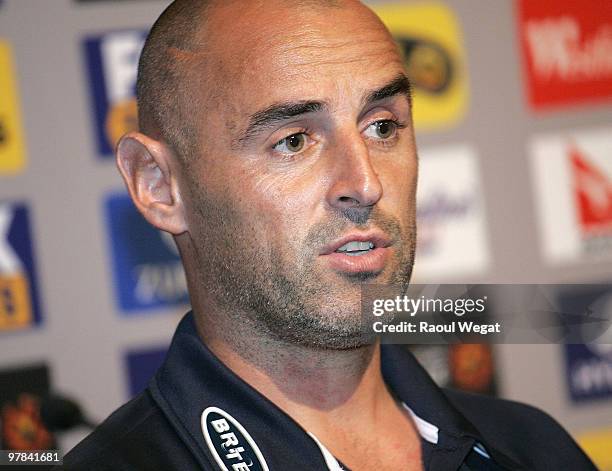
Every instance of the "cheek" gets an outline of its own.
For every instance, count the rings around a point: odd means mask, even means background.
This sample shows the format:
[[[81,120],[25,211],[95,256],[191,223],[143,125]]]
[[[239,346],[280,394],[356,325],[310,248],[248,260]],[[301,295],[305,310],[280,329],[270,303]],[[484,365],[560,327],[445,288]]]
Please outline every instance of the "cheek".
[[[310,227],[324,215],[318,213],[322,207],[321,203],[324,199],[324,182],[311,177],[317,172],[292,172],[282,175],[266,175],[257,177],[252,188],[253,194],[253,200],[257,202],[256,212],[264,223],[268,239],[273,241],[276,247],[285,248],[292,251],[301,249]]]

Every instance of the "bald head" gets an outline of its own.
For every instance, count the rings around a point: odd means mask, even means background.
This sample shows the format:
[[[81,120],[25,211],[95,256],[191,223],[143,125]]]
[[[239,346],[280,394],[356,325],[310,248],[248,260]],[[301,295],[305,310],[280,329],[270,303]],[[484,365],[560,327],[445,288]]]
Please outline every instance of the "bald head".
[[[194,117],[208,108],[210,95],[214,90],[214,86],[206,83],[207,76],[206,67],[210,53],[207,49],[210,34],[215,34],[206,28],[208,18],[213,14],[213,9],[219,5],[226,7],[233,3],[240,7],[244,5],[246,0],[220,2],[215,0],[175,0],[161,15],[150,30],[140,58],[137,81],[137,91],[139,126],[143,133],[166,142],[173,148],[183,162],[188,160],[194,154],[198,141]],[[291,0],[291,6],[308,8],[323,7],[336,7],[343,3],[337,0]],[[267,8],[273,11],[274,7],[279,5],[281,1],[252,0],[258,8]]]

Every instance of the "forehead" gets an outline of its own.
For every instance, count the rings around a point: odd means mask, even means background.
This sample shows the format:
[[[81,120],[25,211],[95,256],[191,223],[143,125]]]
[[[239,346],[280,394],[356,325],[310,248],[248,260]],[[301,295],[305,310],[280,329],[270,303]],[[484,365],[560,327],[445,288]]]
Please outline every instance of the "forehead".
[[[208,46],[215,63],[209,74],[226,99],[246,113],[278,101],[323,98],[319,95],[372,89],[383,84],[402,70],[402,61],[392,38],[374,14],[358,2],[348,1],[340,2],[338,7],[303,5],[278,0],[274,2],[239,2],[239,6],[232,3],[213,9],[207,26]]]

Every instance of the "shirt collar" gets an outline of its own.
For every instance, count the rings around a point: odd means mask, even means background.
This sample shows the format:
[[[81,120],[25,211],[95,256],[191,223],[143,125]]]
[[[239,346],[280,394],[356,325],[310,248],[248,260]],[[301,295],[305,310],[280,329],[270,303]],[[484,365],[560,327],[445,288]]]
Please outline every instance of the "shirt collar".
[[[425,446],[424,460],[429,460],[426,464],[426,469],[458,469],[457,461],[463,459],[472,449],[483,456],[491,457],[500,465],[508,469],[517,470],[525,469],[520,459],[511,452],[490,442],[450,401],[442,389],[436,385],[434,381],[411,353],[403,347],[394,345],[383,345],[381,349],[381,360],[383,377],[390,388],[408,407],[413,414],[415,424],[422,438],[429,444],[435,444],[435,447]]]
[[[257,448],[269,469],[333,469],[333,457],[319,441],[275,405],[228,369],[203,343],[197,334],[193,314],[189,313],[180,321],[163,365],[152,379],[149,388],[154,399],[183,440],[204,468],[219,462],[219,456],[227,451],[221,444],[217,451],[211,449],[211,439],[206,439],[203,412],[209,410],[225,412],[241,443],[234,450],[248,442],[244,454]],[[423,440],[436,444],[436,450],[457,450],[465,456],[477,441],[486,444],[475,428],[450,403],[444,394],[410,353],[401,347],[383,344],[381,351],[383,377],[397,398],[406,405]],[[427,469],[435,469],[437,456],[433,453]],[[216,430],[208,423],[208,431],[214,435]],[[222,417],[214,413],[210,417]],[[228,458],[228,469],[232,469]],[[247,433],[239,432],[236,427]],[[463,459],[457,455],[455,459]]]

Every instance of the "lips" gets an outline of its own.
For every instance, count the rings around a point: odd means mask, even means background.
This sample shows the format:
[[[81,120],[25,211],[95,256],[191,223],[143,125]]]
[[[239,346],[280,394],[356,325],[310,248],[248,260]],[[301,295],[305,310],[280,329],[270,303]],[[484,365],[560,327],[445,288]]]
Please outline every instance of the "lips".
[[[361,242],[365,243],[370,242],[374,245],[374,249],[385,248],[392,244],[390,238],[380,231],[370,231],[366,232],[356,232],[348,234],[323,247],[319,255],[328,255],[338,251],[342,247],[352,242]]]
[[[356,232],[350,233],[335,241],[327,245],[321,250],[320,255],[329,266],[336,271],[354,274],[357,273],[377,273],[383,270],[386,264],[391,249],[389,247],[392,242],[389,237],[380,231],[369,231],[367,232]]]

